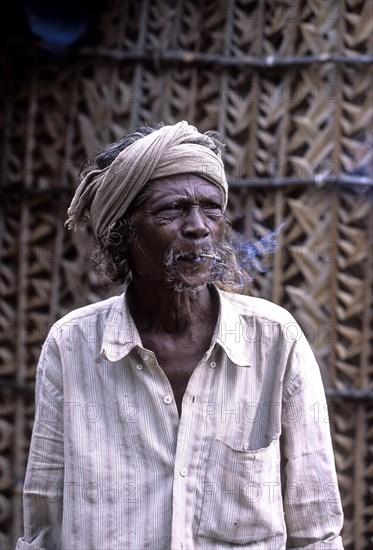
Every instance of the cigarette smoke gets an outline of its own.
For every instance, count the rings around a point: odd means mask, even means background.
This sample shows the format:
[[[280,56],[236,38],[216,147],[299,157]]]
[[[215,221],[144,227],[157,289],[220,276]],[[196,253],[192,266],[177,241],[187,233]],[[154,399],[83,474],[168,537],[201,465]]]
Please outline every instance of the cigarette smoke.
[[[236,254],[240,267],[248,271],[253,275],[255,271],[266,272],[269,268],[265,265],[266,259],[278,250],[279,244],[278,237],[281,232],[286,226],[286,222],[283,222],[277,229],[271,232],[265,237],[261,238],[257,241],[245,241],[242,236],[238,235],[232,244]]]

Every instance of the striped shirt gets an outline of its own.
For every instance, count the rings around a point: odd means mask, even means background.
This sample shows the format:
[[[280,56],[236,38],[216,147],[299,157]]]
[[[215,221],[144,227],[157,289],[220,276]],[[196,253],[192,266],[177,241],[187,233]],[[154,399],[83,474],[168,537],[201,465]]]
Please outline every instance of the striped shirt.
[[[218,321],[209,349],[193,372],[184,395],[180,419],[171,387],[153,352],[144,348],[128,308],[125,293],[73,311],[53,325],[43,347],[36,375],[36,412],[24,490],[24,536],[18,540],[16,550],[46,549],[81,550],[179,550],[240,548],[265,550],[291,548],[334,550],[343,548],[340,535],[343,519],[326,408],[326,399],[319,369],[309,345],[296,321],[286,310],[266,300],[218,291],[220,306]]]

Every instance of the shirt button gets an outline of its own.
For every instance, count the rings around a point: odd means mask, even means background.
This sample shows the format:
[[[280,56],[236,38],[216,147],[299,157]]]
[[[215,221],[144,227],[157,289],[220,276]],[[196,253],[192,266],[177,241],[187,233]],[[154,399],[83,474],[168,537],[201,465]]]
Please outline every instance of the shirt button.
[[[168,395],[166,395],[163,400],[164,400],[165,405],[166,404],[170,404],[172,401],[172,397]]]
[[[182,468],[180,471],[180,476],[185,477],[187,476],[188,472],[187,468]]]
[[[137,364],[136,367],[137,370],[142,370],[143,368],[144,367],[140,364]]]
[[[210,365],[211,368],[215,368],[216,366],[216,362],[211,362]]]
[[[243,446],[244,451],[245,450],[249,449],[249,443],[245,443]]]

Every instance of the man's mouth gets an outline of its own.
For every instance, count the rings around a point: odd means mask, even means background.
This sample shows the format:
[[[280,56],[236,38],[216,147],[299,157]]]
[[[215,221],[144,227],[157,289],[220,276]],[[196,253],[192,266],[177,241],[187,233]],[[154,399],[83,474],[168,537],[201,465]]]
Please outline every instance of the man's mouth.
[[[197,252],[195,253],[188,253],[176,254],[175,257],[175,262],[187,262],[197,264],[202,262],[206,260],[219,260],[219,256],[213,253],[205,252]]]

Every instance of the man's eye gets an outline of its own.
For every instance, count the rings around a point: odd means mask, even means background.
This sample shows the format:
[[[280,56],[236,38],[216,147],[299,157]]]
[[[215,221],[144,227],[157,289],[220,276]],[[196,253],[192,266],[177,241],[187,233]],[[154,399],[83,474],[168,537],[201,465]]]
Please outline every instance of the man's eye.
[[[179,205],[175,204],[171,204],[163,207],[158,210],[158,213],[161,214],[163,213],[164,214],[176,212],[180,210],[181,208]]]
[[[207,204],[203,207],[206,209],[218,210],[221,211],[221,209],[222,209],[220,205],[216,203],[211,203]]]
[[[173,204],[175,205],[168,205],[162,208],[161,211],[174,211],[180,208],[180,206]]]

